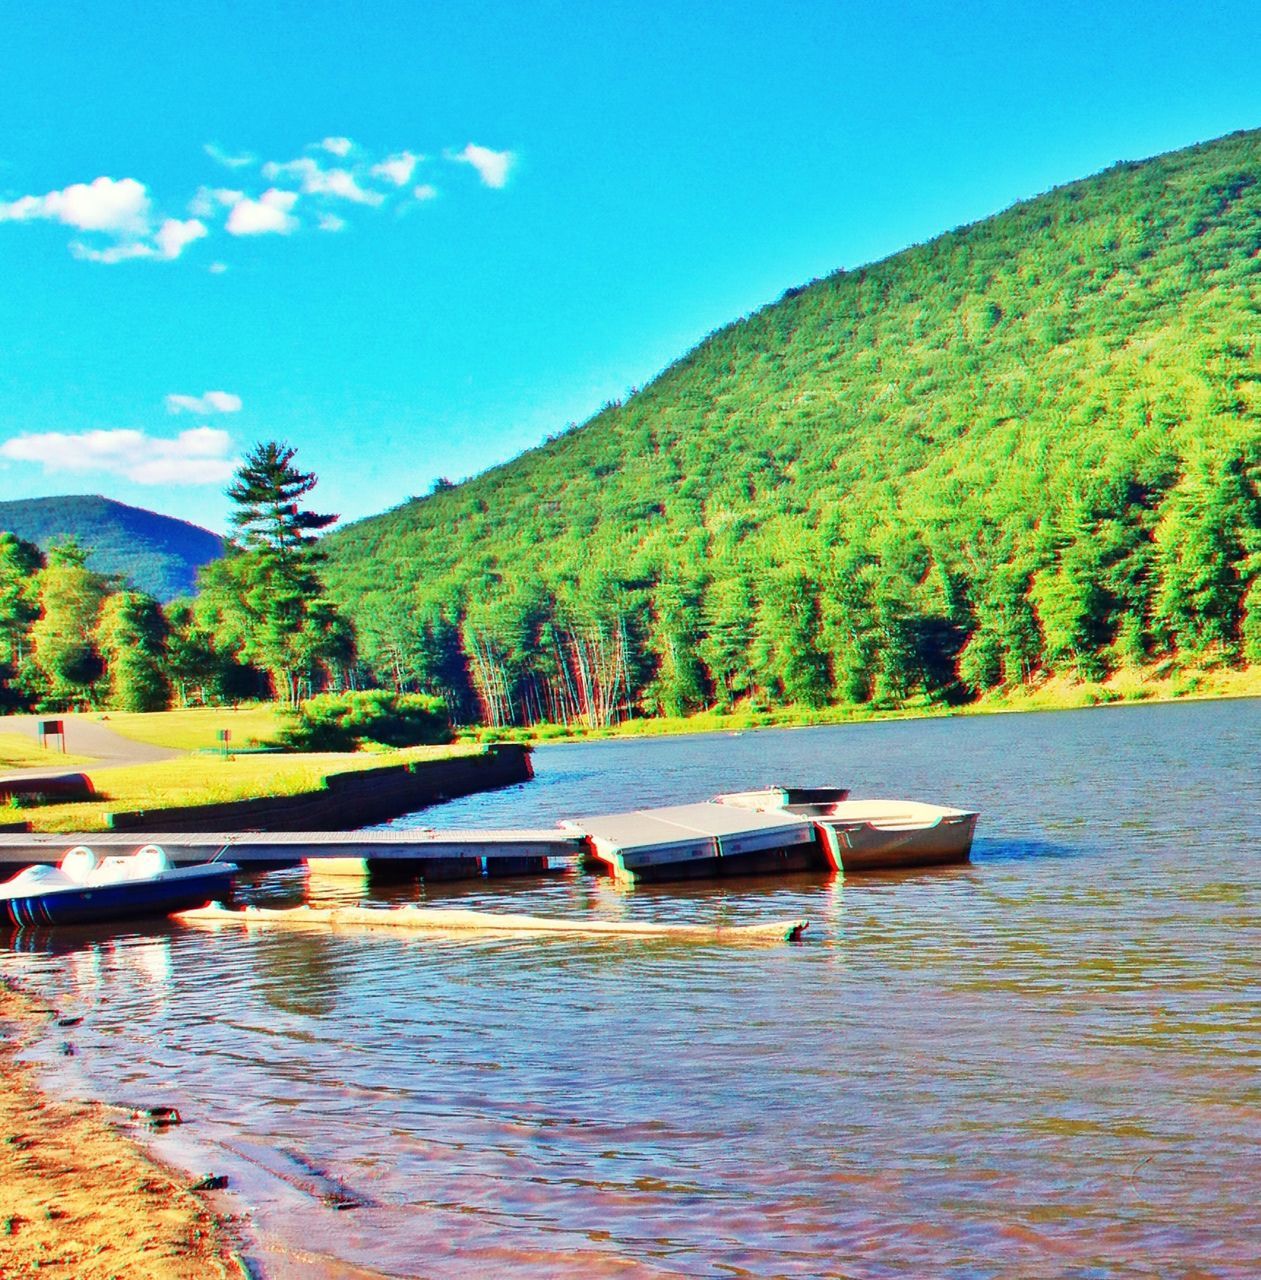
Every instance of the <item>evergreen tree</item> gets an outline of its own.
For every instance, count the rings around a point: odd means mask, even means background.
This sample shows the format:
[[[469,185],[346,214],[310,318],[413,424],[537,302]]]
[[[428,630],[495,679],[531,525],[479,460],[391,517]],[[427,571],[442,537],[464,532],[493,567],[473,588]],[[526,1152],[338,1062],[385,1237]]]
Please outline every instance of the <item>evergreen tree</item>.
[[[198,616],[212,631],[219,646],[268,673],[274,698],[293,704],[329,676],[329,667],[346,668],[353,659],[353,632],[326,597],[318,566],[322,556],[315,544],[315,534],[338,518],[305,510],[298,502],[316,487],[316,476],[298,470],[293,461],[296,451],[284,443],[266,442],[250,451],[227,492],[236,507],[230,520],[240,539],[226,557],[202,570]]]

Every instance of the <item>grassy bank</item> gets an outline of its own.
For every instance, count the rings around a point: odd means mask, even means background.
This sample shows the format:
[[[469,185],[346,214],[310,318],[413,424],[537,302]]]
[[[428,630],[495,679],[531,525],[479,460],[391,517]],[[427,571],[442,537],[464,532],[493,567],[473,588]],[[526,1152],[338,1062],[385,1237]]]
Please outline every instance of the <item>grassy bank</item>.
[[[535,725],[527,728],[499,729],[480,728],[466,731],[465,738],[476,742],[515,741],[538,744],[579,740],[660,736],[700,733],[730,733],[770,727],[795,727],[1030,711],[1069,710],[1122,703],[1261,697],[1261,666],[1241,670],[1222,666],[1173,671],[1167,663],[1144,669],[1122,671],[1101,682],[1082,682],[1059,676],[993,693],[973,703],[952,706],[920,697],[897,708],[866,704],[808,708],[793,705],[766,709],[743,704],[725,713],[707,711],[684,717],[656,717],[633,720],[614,726],[594,728],[580,723]]]
[[[14,769],[73,766],[89,763],[88,757],[67,754],[41,747],[35,741],[19,733],[0,733],[0,772]]]
[[[160,712],[130,713],[113,712],[96,714],[90,717],[120,736],[151,745],[188,752],[218,749],[220,745],[219,732],[225,730],[230,732],[232,745],[245,748],[273,743],[281,727],[284,709],[275,704],[246,704],[238,707],[198,707]]]
[[[34,830],[46,832],[88,832],[108,829],[109,813],[170,808],[292,795],[318,789],[328,775],[478,753],[481,745],[467,743],[381,752],[263,755],[234,757],[192,756],[154,763],[100,770],[92,774],[100,795],[95,800],[25,809],[13,815],[29,822]]]

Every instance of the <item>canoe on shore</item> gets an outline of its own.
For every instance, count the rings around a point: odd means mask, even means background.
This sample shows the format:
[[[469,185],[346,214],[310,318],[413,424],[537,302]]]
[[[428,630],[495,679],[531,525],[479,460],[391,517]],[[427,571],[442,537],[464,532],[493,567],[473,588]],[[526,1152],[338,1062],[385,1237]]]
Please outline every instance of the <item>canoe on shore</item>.
[[[351,927],[377,926],[460,933],[534,934],[735,943],[798,941],[809,925],[802,918],[747,925],[663,924],[644,922],[566,919],[455,909],[406,906],[395,908],[336,907],[263,908],[254,906],[234,911],[214,902],[208,906],[179,913],[177,920],[194,924],[222,924]]]

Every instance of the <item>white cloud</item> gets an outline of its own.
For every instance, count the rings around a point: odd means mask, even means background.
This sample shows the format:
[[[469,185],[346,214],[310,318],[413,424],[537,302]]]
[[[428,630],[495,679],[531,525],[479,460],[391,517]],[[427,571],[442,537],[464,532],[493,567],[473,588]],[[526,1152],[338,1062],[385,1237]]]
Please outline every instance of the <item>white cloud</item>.
[[[231,154],[213,143],[206,143],[203,148],[206,154],[223,166],[232,169],[247,167],[257,163],[257,157],[250,153]]]
[[[79,241],[71,242],[70,251],[78,259],[108,264],[140,259],[173,260],[179,257],[187,245],[206,236],[209,232],[203,223],[195,219],[184,221],[166,218],[151,240],[124,240],[103,249],[96,248]]]
[[[245,198],[244,191],[225,188],[214,188],[202,186],[190,202],[188,210],[200,218],[211,217],[222,208],[231,208]]]
[[[345,219],[330,213],[323,213],[319,215],[318,224],[319,229],[326,232],[339,232],[345,229],[348,224]]]
[[[430,184],[423,184],[416,187],[413,192],[415,199],[419,201],[426,201],[431,200],[437,197],[438,191],[436,187]]]
[[[411,180],[416,167],[424,157],[408,151],[404,151],[390,156],[372,167],[370,172],[374,176],[388,181],[398,187],[403,187]]]
[[[206,227],[201,221],[194,219],[182,221],[175,219],[165,219],[156,234],[155,239],[160,256],[168,261],[178,258],[187,245],[206,236],[208,232]]]
[[[263,166],[263,175],[270,179],[299,178],[303,194],[331,196],[373,206],[381,204],[384,198],[380,193],[362,188],[350,170],[336,168],[324,170],[309,156],[286,162],[269,162]]]
[[[0,457],[43,465],[45,474],[99,472],[118,475],[141,484],[201,484],[221,482],[231,476],[237,463],[230,455],[231,439],[227,432],[205,426],[182,432],[174,439],[153,437],[133,429],[97,430],[76,434],[55,432],[23,434],[0,443]]]
[[[165,405],[171,413],[188,412],[204,415],[216,413],[233,413],[242,410],[243,400],[237,395],[219,390],[205,391],[200,397],[182,394],[170,394],[165,397]]]
[[[233,207],[226,223],[226,230],[234,236],[272,233],[289,234],[298,224],[290,212],[298,198],[296,193],[271,188],[257,199],[243,198]]]
[[[218,275],[226,273],[229,270],[227,264],[221,261],[211,262],[208,268],[209,273]]]
[[[9,203],[0,203],[0,221],[55,220],[83,231],[97,231],[136,236],[146,234],[149,224],[149,201],[145,185],[131,178],[116,180],[102,175],[89,184],[77,183],[41,196],[27,195]]]
[[[344,157],[350,153],[354,145],[350,139],[342,136],[332,136],[324,138],[318,145],[329,153],[339,157]]]
[[[463,151],[450,156],[452,160],[469,164],[477,171],[484,185],[493,188],[502,188],[506,185],[511,167],[515,161],[515,155],[510,151],[499,152],[469,142]]]

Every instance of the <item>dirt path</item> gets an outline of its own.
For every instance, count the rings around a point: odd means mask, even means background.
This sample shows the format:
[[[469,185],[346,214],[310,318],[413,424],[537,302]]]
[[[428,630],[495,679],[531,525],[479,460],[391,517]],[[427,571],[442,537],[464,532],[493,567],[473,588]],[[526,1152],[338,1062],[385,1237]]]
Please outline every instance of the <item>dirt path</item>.
[[[15,1057],[43,1015],[33,1001],[8,984],[0,983],[0,1216],[0,1277],[51,1277],[55,1280],[219,1280],[242,1277],[245,1271],[233,1260],[225,1230],[210,1209],[185,1187],[188,1179],[155,1163],[111,1126],[100,1106],[50,1097],[37,1090],[32,1069]]]
[[[97,765],[104,767],[142,764],[176,758],[186,753],[131,740],[113,732],[104,722],[77,716],[59,716],[65,727],[65,746],[68,753],[78,756],[90,756]],[[44,717],[25,715],[0,717],[0,732],[18,733],[38,742],[40,724]],[[5,776],[36,777],[73,770],[79,766],[67,766],[61,769],[54,765],[45,765],[31,768],[4,770]]]

